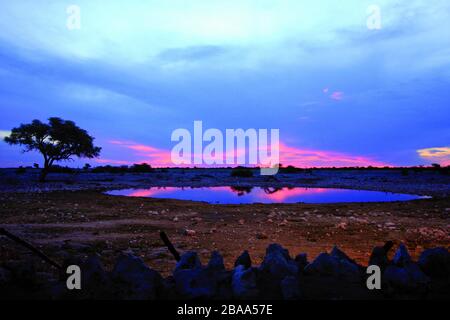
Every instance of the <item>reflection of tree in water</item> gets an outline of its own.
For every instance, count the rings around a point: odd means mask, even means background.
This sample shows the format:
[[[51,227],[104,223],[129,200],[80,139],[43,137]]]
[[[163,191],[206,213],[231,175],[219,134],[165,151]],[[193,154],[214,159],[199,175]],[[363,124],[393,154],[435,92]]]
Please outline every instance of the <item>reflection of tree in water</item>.
[[[263,190],[266,194],[273,194],[277,192],[282,190],[284,188],[276,187],[271,187],[273,188],[268,187],[264,187]]]
[[[238,196],[243,196],[243,195],[251,193],[253,187],[233,186],[229,188],[232,190],[230,191],[237,193]],[[282,190],[283,190],[283,188],[277,187],[263,187],[262,190],[263,190],[265,194],[273,194]]]
[[[230,187],[231,191],[237,193],[238,196],[243,196],[243,195],[251,193],[253,187],[245,187],[234,186]]]

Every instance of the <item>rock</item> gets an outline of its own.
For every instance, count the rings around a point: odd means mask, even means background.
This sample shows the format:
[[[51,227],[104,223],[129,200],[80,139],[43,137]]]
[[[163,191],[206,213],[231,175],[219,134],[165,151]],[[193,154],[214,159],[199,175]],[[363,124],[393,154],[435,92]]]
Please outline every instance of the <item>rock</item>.
[[[409,283],[409,278],[407,270],[403,268],[391,265],[392,266],[388,266],[383,274],[383,278],[382,279],[391,285],[395,287],[407,287]]]
[[[202,269],[198,268],[199,269],[183,269],[175,270],[174,275],[175,285],[177,293],[183,298],[193,299],[198,298],[205,298],[213,293],[211,289],[205,287],[210,287],[210,282],[209,284],[203,276],[202,281],[199,281]]]
[[[81,293],[85,298],[96,299],[113,299],[112,292],[113,290],[109,275],[105,271],[98,255],[94,254],[89,256],[80,266],[82,272],[81,283],[82,289]]]
[[[210,261],[206,268],[202,267],[196,252],[188,252],[183,255],[178,263],[174,272],[174,278],[176,291],[182,298],[193,299],[209,299],[218,298],[227,299],[231,297],[231,284],[230,273],[225,270],[222,256],[216,251],[212,253]]]
[[[442,247],[431,249],[426,250],[420,255],[418,263],[421,269],[429,276],[433,278],[450,278],[450,253],[446,248]]]
[[[336,225],[335,227],[339,229],[346,230],[347,228],[347,224],[346,222],[342,222],[337,224]]]
[[[261,240],[264,239],[268,239],[268,236],[263,232],[259,233],[257,233],[256,236],[256,238]]]
[[[401,267],[406,265],[412,262],[411,256],[410,256],[406,247],[404,244],[400,244],[400,245],[395,254],[393,258],[393,262],[396,266],[400,266]]]
[[[402,267],[395,265],[388,266],[383,274],[383,280],[395,289],[404,291],[408,291],[420,289],[425,289],[429,282],[429,278],[421,271],[417,264],[413,263],[410,263]]]
[[[214,275],[214,273],[219,266],[223,261],[220,255],[213,253],[207,268],[203,268],[196,252],[190,251],[182,255],[180,260],[177,264],[173,275],[174,277],[176,290],[182,298],[193,299],[203,298],[201,299],[211,298],[215,295],[216,289],[216,281]]]
[[[236,260],[234,266],[236,267],[240,265],[244,266],[244,269],[247,269],[251,267],[252,265],[251,259],[249,254],[247,250],[245,250]]]
[[[334,257],[339,260],[344,260],[348,262],[356,265],[357,263],[346,255],[345,253],[336,246],[334,246],[330,254],[333,258]]]
[[[225,268],[223,258],[219,252],[217,251],[213,251],[209,262],[207,266],[208,269],[213,270],[220,271],[225,270]]]
[[[303,271],[306,266],[307,264],[308,266],[307,254],[305,253],[301,253],[295,257],[295,261],[297,264],[299,270],[302,271]]]
[[[244,265],[238,265],[234,270],[232,276],[232,288],[233,296],[238,299],[255,299],[258,297],[257,278],[256,270],[252,268],[245,268]]]
[[[179,269],[174,272],[174,276],[176,287],[177,292],[181,295],[182,298],[191,299],[202,299],[213,298],[215,291],[215,284],[212,278],[208,277],[208,275],[203,268],[197,268],[195,269]]]
[[[109,281],[109,277],[104,269],[99,256],[96,254],[94,254],[89,256],[87,260],[82,264],[81,268],[83,271],[82,284],[92,284],[97,285],[97,284],[101,285],[106,283]]]
[[[245,224],[245,220],[243,219],[241,219],[237,222],[241,225],[244,225]]]
[[[343,252],[336,247],[334,247],[331,254],[323,253],[318,256],[312,263],[308,264],[305,268],[305,273],[310,274],[315,274],[324,275],[342,278],[346,280],[358,282],[361,277],[361,267],[357,264],[351,259]]]
[[[196,235],[196,231],[191,229],[185,229],[184,231],[184,235],[189,236],[194,236]]]
[[[384,246],[379,246],[374,248],[369,259],[369,265],[375,265],[379,266],[381,270],[384,270],[387,266],[389,264],[388,253],[392,247],[393,246],[393,242],[391,241],[387,241]]]
[[[0,267],[0,287],[5,285],[11,281],[12,277],[11,272],[8,270],[4,268]]]
[[[306,274],[316,274],[333,276],[334,275],[338,275],[339,271],[339,265],[337,260],[327,253],[322,253],[317,256],[315,260],[306,266],[304,270]]]
[[[298,278],[293,276],[288,276],[283,279],[280,284],[281,288],[282,296],[284,300],[297,300],[301,298],[301,294],[300,289]]]
[[[190,251],[189,251],[184,254],[181,257],[179,262],[177,262],[175,271],[183,269],[194,269],[201,268],[201,263],[196,252]]]
[[[5,269],[9,271],[9,274],[14,282],[21,283],[19,284],[32,287],[38,284],[37,274],[35,264],[20,260],[8,260],[4,265]]]
[[[131,254],[123,254],[118,259],[112,272],[112,277],[117,284],[119,284],[119,296],[124,299],[139,300],[152,300],[157,298],[158,292],[161,286],[162,280],[161,276],[155,271],[151,269],[139,258]]]
[[[279,255],[283,256],[283,258],[287,260],[291,260],[291,258],[289,254],[289,251],[278,244],[270,244],[266,249],[266,257],[273,255],[281,254]]]
[[[266,255],[258,270],[258,286],[261,293],[265,294],[265,297],[270,298],[278,298],[282,296],[281,287],[281,281],[288,276],[298,277],[298,268],[294,260],[293,261],[289,255],[289,251],[277,244],[270,244],[266,250]]]

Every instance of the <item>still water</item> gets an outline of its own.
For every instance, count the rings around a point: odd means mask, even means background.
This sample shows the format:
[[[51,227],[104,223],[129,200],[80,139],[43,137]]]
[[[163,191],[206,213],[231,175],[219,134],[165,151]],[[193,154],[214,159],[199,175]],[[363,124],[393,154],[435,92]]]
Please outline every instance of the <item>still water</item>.
[[[191,188],[171,187],[159,188],[155,187],[147,189],[126,189],[109,191],[107,194],[133,197],[145,197],[200,201],[215,204],[239,204],[262,203],[331,203],[354,202],[381,202],[404,201],[425,198],[421,196],[405,194],[401,194],[373,191],[342,189],[316,188],[304,188],[300,187],[290,188],[232,187],[213,187]]]

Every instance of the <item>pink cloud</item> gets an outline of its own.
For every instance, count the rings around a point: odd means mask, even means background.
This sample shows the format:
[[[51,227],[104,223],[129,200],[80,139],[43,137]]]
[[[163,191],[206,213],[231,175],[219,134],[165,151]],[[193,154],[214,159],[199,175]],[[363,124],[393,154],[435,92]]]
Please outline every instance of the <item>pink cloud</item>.
[[[284,189],[278,191],[274,193],[266,193],[262,190],[258,190],[257,193],[257,197],[267,200],[271,200],[274,202],[282,202],[286,200],[287,199],[301,195],[308,195],[318,193],[323,193],[329,191],[329,189],[318,188],[310,189],[306,189],[308,188],[303,189],[299,188],[291,189],[284,188]]]
[[[108,164],[121,165],[128,165],[132,163],[130,161],[122,160],[116,160],[101,158],[94,160],[98,163]]]
[[[280,161],[284,166],[291,165],[298,167],[353,167],[358,166],[362,167],[369,166],[373,166],[382,167],[391,165],[368,157],[340,152],[311,149],[299,148],[291,146],[281,143],[279,149],[280,157]],[[113,140],[110,143],[132,151],[132,153],[126,153],[133,160],[127,160],[119,159],[115,160],[105,159],[98,159],[97,162],[102,163],[118,164],[122,165],[126,164],[129,165],[135,163],[148,163],[155,167],[170,167],[175,166],[171,159],[171,150],[159,149],[152,146],[127,141]],[[194,164],[190,165],[183,165],[186,167],[192,167],[196,166],[203,167],[212,167],[229,166],[228,164],[207,166],[209,165],[203,165]],[[225,150],[222,154],[218,156],[225,160],[228,151]],[[235,150],[238,155],[247,152],[243,149]]]
[[[330,98],[334,100],[339,101],[343,99],[344,93],[340,91],[337,91],[333,92],[330,96]]]
[[[143,145],[131,145],[127,148],[134,150],[143,152],[147,152],[151,153],[154,152],[158,152],[158,149],[149,146]]]
[[[341,167],[364,166],[375,166],[380,167],[389,166],[389,164],[363,156],[349,154],[340,152],[319,150],[299,148],[288,146],[284,144],[280,144],[280,161],[284,166],[291,165],[298,167]]]
[[[127,157],[130,157],[134,160],[125,160],[97,159],[97,162],[102,163],[129,165],[137,163],[148,163],[156,167],[161,166],[171,166],[172,164],[170,155],[170,151],[143,144],[137,143],[132,141],[118,140],[110,140],[109,143],[116,146],[133,151],[132,153],[127,153]]]

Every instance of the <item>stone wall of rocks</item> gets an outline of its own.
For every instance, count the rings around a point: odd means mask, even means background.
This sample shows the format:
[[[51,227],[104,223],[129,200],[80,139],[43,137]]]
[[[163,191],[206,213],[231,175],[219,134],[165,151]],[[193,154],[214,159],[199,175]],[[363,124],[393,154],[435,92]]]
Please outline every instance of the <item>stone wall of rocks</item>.
[[[278,244],[273,244],[268,247],[263,262],[258,266],[253,266],[249,253],[245,251],[236,260],[233,270],[227,270],[219,252],[213,252],[207,265],[202,265],[196,252],[188,252],[182,255],[172,275],[165,278],[145,264],[141,259],[129,253],[119,256],[112,271],[105,270],[98,256],[94,255],[83,261],[66,261],[66,264],[80,264],[82,272],[82,290],[70,290],[66,288],[65,275],[53,278],[48,274],[35,274],[29,267],[21,265],[7,265],[0,267],[0,298],[82,299],[130,299],[134,300],[177,299],[283,299],[287,300],[308,299],[381,299],[412,298],[417,299],[450,298],[450,254],[447,248],[435,248],[424,251],[417,262],[412,260],[405,246],[401,244],[396,250],[392,260],[387,257],[394,244],[388,242],[384,246],[374,248],[370,258],[370,264],[377,264],[382,270],[382,290],[368,290],[366,284],[367,277],[366,268],[356,263],[336,246],[328,253],[323,253],[309,263],[305,253],[292,258],[288,251]]]

